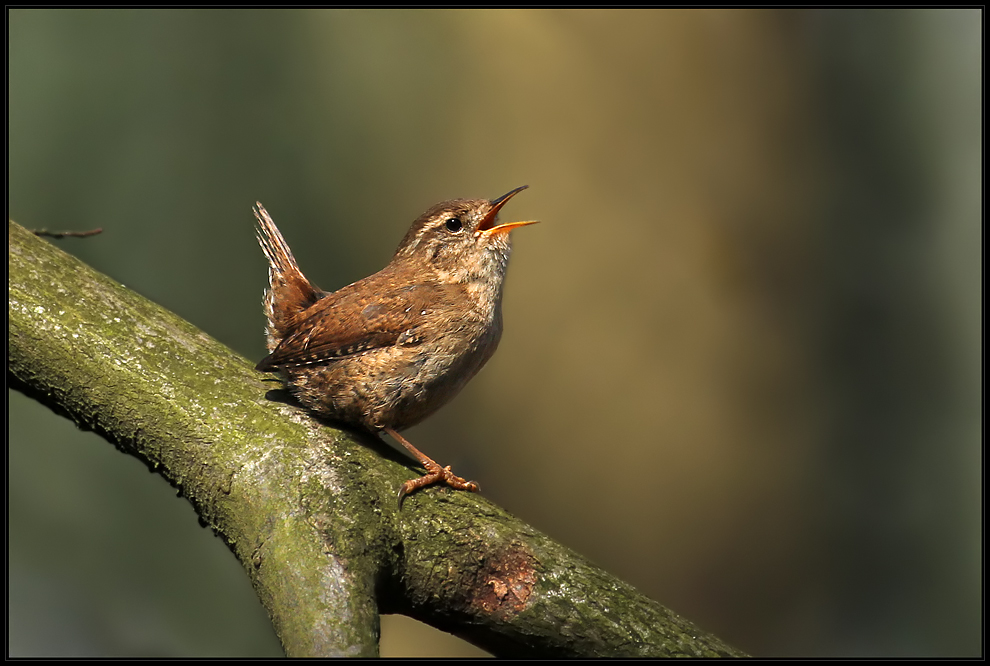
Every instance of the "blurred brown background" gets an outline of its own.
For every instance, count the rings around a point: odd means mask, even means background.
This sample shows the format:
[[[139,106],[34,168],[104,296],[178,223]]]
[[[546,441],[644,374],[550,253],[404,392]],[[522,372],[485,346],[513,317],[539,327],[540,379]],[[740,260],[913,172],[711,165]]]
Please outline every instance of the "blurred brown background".
[[[11,10],[9,18],[9,217],[31,228],[106,229],[101,237],[57,241],[67,251],[189,320],[252,360],[264,355],[260,299],[267,271],[253,234],[252,203],[262,201],[279,224],[310,279],[333,290],[384,266],[413,218],[442,198],[495,196],[524,183],[532,187],[504,209],[503,220],[540,218],[544,224],[517,232],[505,297],[505,332],[499,353],[458,399],[409,434],[417,446],[482,485],[485,495],[738,648],[757,655],[978,655],[982,649],[981,331],[982,15],[979,11],[111,11]],[[281,652],[266,616],[234,558],[164,481],[102,441],[16,393],[9,395],[9,650],[11,655],[273,655]],[[478,654],[473,648],[401,618],[383,622],[383,655]]]

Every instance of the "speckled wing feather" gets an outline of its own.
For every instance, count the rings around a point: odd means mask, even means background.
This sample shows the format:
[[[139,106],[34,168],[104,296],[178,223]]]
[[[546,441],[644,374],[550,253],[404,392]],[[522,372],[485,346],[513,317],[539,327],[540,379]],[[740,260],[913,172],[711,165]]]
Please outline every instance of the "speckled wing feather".
[[[428,319],[431,313],[449,304],[457,287],[443,284],[429,284],[397,285],[392,279],[391,271],[385,270],[325,296],[295,318],[275,350],[258,364],[258,370],[269,371],[285,367],[326,363],[344,357],[362,353],[372,349],[395,345],[415,345],[421,342],[416,324]]]

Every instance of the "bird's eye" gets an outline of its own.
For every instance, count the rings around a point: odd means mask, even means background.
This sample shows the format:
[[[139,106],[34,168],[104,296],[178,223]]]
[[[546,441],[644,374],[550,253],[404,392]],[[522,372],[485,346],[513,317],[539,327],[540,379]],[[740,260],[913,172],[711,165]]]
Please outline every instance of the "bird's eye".
[[[445,220],[445,225],[448,231],[453,232],[457,232],[462,231],[463,225],[459,218],[453,217]]]

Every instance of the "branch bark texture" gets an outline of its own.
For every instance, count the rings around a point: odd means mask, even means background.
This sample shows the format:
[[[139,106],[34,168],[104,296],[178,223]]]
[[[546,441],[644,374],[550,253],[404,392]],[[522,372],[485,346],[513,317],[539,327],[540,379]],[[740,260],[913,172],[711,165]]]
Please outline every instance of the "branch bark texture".
[[[10,221],[9,225],[8,380],[14,386],[140,459],[176,486],[239,559],[268,611],[287,654],[294,656],[377,656],[380,613],[403,613],[463,637],[496,655],[509,657],[676,656],[737,656],[741,654],[476,494],[432,488],[408,498],[399,512],[394,490],[414,474],[393,450],[369,435],[345,432],[315,420],[298,407],[276,399],[279,385],[254,370],[251,363],[184,321]]]

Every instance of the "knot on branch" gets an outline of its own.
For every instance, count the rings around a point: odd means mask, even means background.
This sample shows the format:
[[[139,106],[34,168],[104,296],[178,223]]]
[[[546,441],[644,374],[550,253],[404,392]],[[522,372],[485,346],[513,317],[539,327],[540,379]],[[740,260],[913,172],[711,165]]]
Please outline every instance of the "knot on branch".
[[[519,613],[527,607],[537,580],[536,559],[522,543],[512,542],[488,555],[481,563],[476,578],[476,583],[472,588],[472,594],[468,600],[469,610],[476,614],[500,617],[506,619]]]

